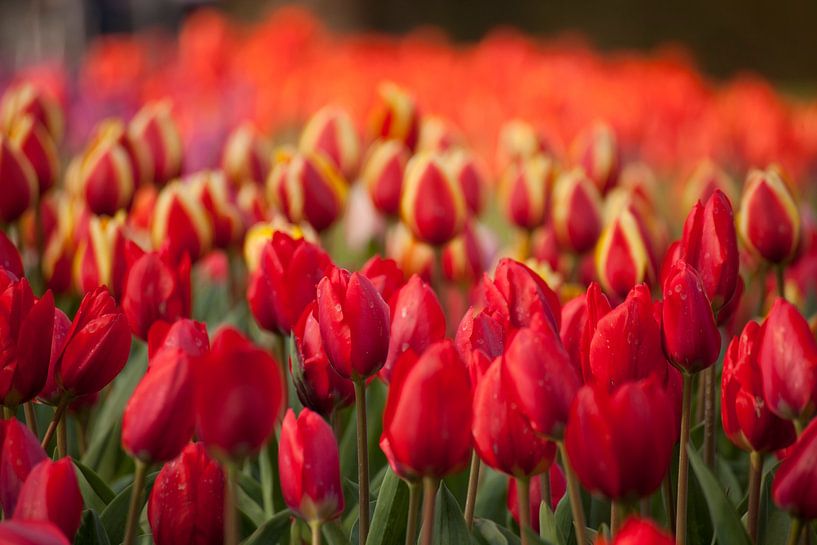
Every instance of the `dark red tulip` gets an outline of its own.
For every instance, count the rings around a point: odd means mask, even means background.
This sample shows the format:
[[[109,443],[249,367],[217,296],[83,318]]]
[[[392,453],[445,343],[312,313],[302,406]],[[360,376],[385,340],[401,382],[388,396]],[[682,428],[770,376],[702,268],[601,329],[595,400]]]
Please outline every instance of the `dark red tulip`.
[[[39,191],[35,171],[26,157],[11,143],[7,137],[0,136],[0,177],[3,181],[3,192],[0,198],[0,223],[8,224],[17,221],[23,214],[36,200]]]
[[[471,455],[472,394],[468,373],[458,356],[452,342],[446,340],[431,345],[416,362],[411,358],[400,359],[394,369],[383,418],[383,432],[379,443],[395,473],[404,478],[417,479],[424,477],[441,478],[465,467]]]
[[[63,350],[55,369],[55,379],[63,390],[74,397],[98,392],[113,380],[124,367],[129,355],[131,343],[131,335],[125,315],[117,308],[113,298],[105,287],[100,287],[84,296],[68,333]]]
[[[17,278],[22,278],[24,271],[21,257],[16,247],[3,231],[0,231],[0,269],[4,269],[12,274]]]
[[[395,260],[390,258],[383,258],[379,255],[375,255],[366,262],[361,268],[359,272],[368,278],[372,283],[385,301],[388,303],[393,295],[405,284],[405,279],[404,274]]]
[[[193,401],[194,391],[193,366],[198,364],[194,357],[178,348],[164,348],[150,358],[148,370],[135,389],[125,408],[122,420],[122,444],[126,452],[145,463],[164,462],[175,458],[190,440],[194,432],[195,417]]]
[[[413,275],[409,280],[392,298],[389,305],[391,322],[389,338],[389,349],[386,362],[380,372],[381,376],[388,382],[390,378],[394,364],[402,353],[412,349],[417,354],[421,354],[430,345],[445,338],[446,326],[445,315],[434,290],[417,275]]]
[[[331,259],[321,248],[303,239],[294,239],[284,232],[276,231],[273,235],[272,240],[265,244],[262,251],[259,267],[251,274],[247,297],[255,320],[262,328],[272,332],[288,334],[306,306],[316,297],[316,285],[327,273],[331,266]]]
[[[659,277],[660,285],[663,286],[672,272],[676,262],[682,258],[682,240],[676,240],[670,244],[665,253],[661,264],[661,268]],[[690,221],[688,217],[687,224]]]
[[[218,332],[213,340],[211,352],[197,366],[195,395],[196,427],[199,438],[214,453],[235,460],[254,453],[265,443],[272,433],[285,403],[284,382],[279,364],[266,352],[255,345],[235,329],[226,326]]]
[[[474,446],[478,455],[488,466],[514,477],[528,477],[547,471],[555,456],[555,444],[534,432],[529,421],[522,413],[516,402],[516,393],[509,379],[505,363],[502,358],[497,358],[492,364],[476,386],[473,401],[473,422],[472,426]]]
[[[21,488],[13,518],[20,520],[47,521],[56,525],[69,540],[73,540],[81,522],[83,502],[73,464],[70,458],[66,457],[56,461],[44,460],[32,469]]]
[[[23,278],[8,286],[0,295],[0,404],[14,408],[38,395],[46,383],[50,361],[55,309],[53,295],[49,291],[37,302],[27,280]]]
[[[733,338],[727,349],[723,365],[721,408],[723,428],[726,435],[735,445],[747,451],[772,452],[789,446],[796,438],[794,427],[791,422],[780,418],[771,412],[764,399],[763,390],[763,376],[758,358],[761,332],[761,328],[755,321],[749,321],[740,336]]]
[[[549,506],[554,513],[559,502],[566,492],[566,481],[562,470],[558,464],[552,464],[548,472],[548,478],[550,482],[550,486],[551,498]],[[530,479],[529,488],[529,507],[530,511],[529,518],[533,531],[539,533],[540,529],[539,520],[539,511],[542,500],[541,478]],[[517,486],[516,479],[510,478],[508,481],[508,488],[506,505],[515,521],[519,524],[519,510]]]
[[[716,314],[734,297],[739,277],[739,257],[735,227],[731,204],[727,196],[717,189],[702,206],[699,201],[690,213],[685,223],[679,256],[698,272],[707,295]]]
[[[609,301],[602,291],[598,283],[592,282],[589,286],[586,293],[575,298],[563,306],[561,315],[562,319],[560,335],[563,344],[568,353],[575,368],[581,371],[581,377],[584,382],[591,380],[592,376],[590,365],[590,346],[600,320],[610,312],[611,306]]]
[[[293,329],[294,347],[290,360],[290,369],[297,394],[302,404],[306,407],[325,416],[329,416],[336,408],[348,406],[354,401],[354,386],[351,381],[340,376],[332,367],[324,349],[318,320],[316,302],[311,302]]]
[[[687,373],[698,372],[712,365],[717,359],[720,353],[721,339],[711,306],[698,273],[683,261],[677,261],[663,288],[664,298],[662,306],[662,319],[661,328],[664,351],[670,362]]]
[[[178,349],[193,357],[200,357],[209,352],[210,346],[209,337],[204,323],[188,319],[179,319],[172,323],[162,321],[156,322],[150,330],[148,337],[149,361],[160,351],[164,349]]]
[[[598,492],[611,499],[629,501],[648,496],[659,487],[669,467],[676,438],[675,412],[669,396],[656,378],[652,377],[641,381],[625,383],[611,394],[604,385],[584,386],[578,393],[570,414],[565,437],[566,448],[571,464],[583,486],[592,492]]]
[[[590,375],[585,377],[586,382],[603,385],[611,391],[625,382],[637,380],[655,375],[663,382],[668,370],[668,365],[662,350],[660,327],[654,316],[652,299],[648,288],[643,283],[632,289],[624,302],[612,310],[600,319],[589,346],[589,363]]]
[[[608,541],[602,537],[598,537],[595,545],[672,545],[676,542],[672,536],[661,529],[653,522],[653,521],[634,517],[628,519],[622,526],[612,541]]]
[[[355,380],[376,374],[385,363],[389,348],[389,308],[371,282],[360,273],[351,273],[335,267],[317,286],[317,307],[321,333],[325,350],[332,366],[343,377]]]
[[[5,514],[13,514],[16,506],[21,488],[32,468],[47,458],[46,453],[40,445],[39,441],[27,427],[16,419],[0,420],[0,438],[2,445],[0,452],[0,504]]]
[[[744,186],[737,223],[743,243],[755,254],[773,264],[785,263],[793,257],[799,244],[801,233],[801,217],[796,201],[777,169],[770,168],[764,171],[754,170],[749,172]]]
[[[7,520],[0,523],[0,543],[7,545],[69,545],[71,543],[55,525],[49,522],[31,521]]]
[[[807,322],[794,305],[779,297],[774,303],[761,329],[758,357],[762,373],[764,397],[769,410],[776,415],[785,419],[807,419],[817,410],[817,342],[809,328]]]
[[[817,420],[811,422],[802,433],[795,444],[790,448],[775,474],[772,486],[772,497],[776,505],[799,519],[809,520],[817,518],[817,495],[813,492],[817,486],[817,465],[815,461],[817,457]]]
[[[476,386],[495,358],[499,357],[504,352],[504,336],[503,325],[483,309],[476,309],[472,306],[466,312],[461,321],[456,333],[455,344],[461,359],[465,363],[471,377],[472,386]]]
[[[559,175],[556,180],[553,188],[551,210],[551,220],[557,240],[562,248],[577,254],[581,254],[593,248],[597,241],[603,225],[603,217],[602,200],[600,192],[582,168],[575,168]]]
[[[190,260],[184,255],[178,264],[172,262],[167,255],[156,252],[150,252],[135,258],[128,273],[122,298],[122,307],[133,334],[146,341],[151,327],[158,322],[172,323],[181,318],[189,318],[191,314],[191,295]]]
[[[60,389],[56,382],[55,377],[56,367],[72,323],[65,313],[58,308],[55,308],[49,368],[46,382],[42,390],[38,395],[39,399],[49,404],[55,405],[59,403]]]
[[[344,500],[340,472],[340,466],[337,442],[332,427],[319,415],[305,407],[296,419],[292,409],[288,409],[282,425],[278,455],[279,470],[283,497],[289,508],[300,517],[309,522],[322,522],[334,519],[344,511]]]
[[[373,204],[381,213],[391,216],[398,216],[399,212],[405,167],[410,155],[409,151],[399,140],[378,140],[373,143],[368,152],[361,171],[361,179],[368,192]]]
[[[223,497],[225,487],[223,470],[217,462],[209,457],[202,443],[192,443],[187,445],[178,457],[164,465],[155,480],[147,506],[148,518],[154,542],[158,545],[174,545],[183,543],[191,545],[222,545],[224,536],[223,525],[224,502]]]

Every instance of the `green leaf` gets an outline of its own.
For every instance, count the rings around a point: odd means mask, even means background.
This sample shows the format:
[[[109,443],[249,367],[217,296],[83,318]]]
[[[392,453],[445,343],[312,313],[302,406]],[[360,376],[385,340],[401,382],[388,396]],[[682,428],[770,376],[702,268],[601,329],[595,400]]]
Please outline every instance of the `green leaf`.
[[[322,532],[324,538],[325,538],[327,545],[351,545],[350,541],[339,526],[335,523],[327,523],[323,525]]]
[[[479,518],[474,520],[474,540],[479,545],[520,545],[520,538],[506,528],[497,524],[492,520]]]
[[[689,461],[700,485],[712,520],[717,541],[721,545],[751,545],[751,542],[732,503],[727,497],[714,475],[706,466],[697,452],[688,445]]]
[[[110,545],[110,541],[106,532],[99,518],[94,510],[85,510],[83,514],[80,527],[74,539],[74,545]]]
[[[242,542],[242,545],[266,545],[280,543],[287,543],[290,526],[290,521],[292,514],[288,509],[278,513],[258,527],[252,535]]]
[[[434,534],[433,542],[438,545],[465,545],[471,542],[470,534],[465,524],[463,514],[453,495],[448,489],[444,483],[440,483],[440,485],[436,500],[434,523]]]
[[[261,486],[262,505],[265,513],[269,516],[275,513],[275,505],[283,505],[283,502],[276,503],[275,484],[278,480],[277,447],[277,441],[273,437],[265,447],[261,451],[258,456],[258,462]]]
[[[553,545],[564,545],[564,542],[557,526],[555,515],[548,504],[544,501],[540,503],[539,518],[540,536]]]
[[[409,490],[407,485],[388,468],[381,484],[367,540],[367,545],[401,545],[405,540],[409,499]]]
[[[575,545],[576,541],[571,508],[567,494],[565,494],[558,504],[555,513],[555,517],[556,526],[562,542],[565,545]]]
[[[100,520],[112,544],[118,544],[123,541],[131,494],[132,484],[129,484],[110,502],[100,516]],[[148,475],[145,482],[145,488],[140,506],[140,511],[149,495],[158,472],[155,472]]]
[[[791,520],[790,516],[786,513],[776,508],[771,498],[771,486],[774,475],[780,463],[773,459],[773,463],[767,464],[767,469],[764,473],[761,488],[758,518],[758,538],[760,545],[775,545],[781,542],[781,536],[787,536],[790,530]]]
[[[507,513],[506,504],[507,485],[508,481],[507,476],[501,474],[484,465],[481,469],[481,475],[475,508],[475,516],[479,518],[489,519],[499,524],[504,521]]]
[[[80,461],[72,460],[77,469],[90,486],[99,499],[103,501],[107,505],[114,499],[116,495],[94,471],[83,464]]]

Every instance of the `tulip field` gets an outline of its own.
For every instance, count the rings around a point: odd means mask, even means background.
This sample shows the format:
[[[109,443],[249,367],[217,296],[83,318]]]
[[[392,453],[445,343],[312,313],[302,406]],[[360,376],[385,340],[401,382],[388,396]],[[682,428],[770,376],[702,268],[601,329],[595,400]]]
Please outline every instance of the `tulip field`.
[[[472,44],[453,44],[433,31],[397,36],[334,33],[308,12],[285,7],[252,24],[237,23],[214,11],[198,10],[171,36],[148,32],[97,38],[76,67],[44,62],[0,77],[0,545],[713,545],[817,545],[817,190],[817,98],[783,94],[758,76],[711,82],[677,52],[603,54],[575,41],[545,41],[502,29]]]

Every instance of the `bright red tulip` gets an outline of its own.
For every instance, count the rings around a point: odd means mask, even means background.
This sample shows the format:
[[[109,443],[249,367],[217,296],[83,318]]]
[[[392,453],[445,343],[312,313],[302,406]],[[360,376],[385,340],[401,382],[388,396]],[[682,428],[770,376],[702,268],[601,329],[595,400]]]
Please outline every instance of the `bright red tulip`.
[[[747,247],[765,260],[774,264],[785,263],[793,257],[799,245],[801,228],[801,219],[797,204],[785,182],[776,170],[770,168],[765,171],[753,170],[749,172],[745,184],[737,220],[737,227],[742,240]]]
[[[652,521],[635,517],[631,517],[622,526],[612,541],[608,541],[602,537],[597,538],[595,545],[672,545],[676,542],[672,536],[661,529]]]
[[[192,545],[222,545],[224,536],[223,525],[224,503],[223,496],[225,487],[223,470],[217,462],[209,457],[202,443],[192,443],[187,445],[178,457],[164,465],[155,480],[147,506],[148,518],[154,542],[158,545],[174,545],[184,543]]]
[[[560,246],[574,253],[581,254],[593,248],[598,240],[603,224],[601,195],[593,182],[580,167],[562,174],[557,178],[553,188],[551,210],[551,219],[555,234]]]
[[[149,361],[160,351],[166,349],[178,349],[195,358],[203,356],[209,352],[210,346],[209,337],[204,323],[186,319],[179,319],[171,324],[166,322],[157,322],[151,329],[148,336],[148,353]]]
[[[59,157],[55,143],[46,128],[42,125],[32,116],[24,116],[16,119],[13,123],[8,133],[10,141],[31,164],[37,181],[38,190],[40,195],[52,188],[59,174]]]
[[[498,357],[476,385],[473,401],[473,422],[472,426],[474,446],[479,456],[488,466],[514,477],[528,477],[547,471],[554,459],[556,447],[554,443],[534,433],[529,420],[524,416],[516,402],[516,393],[509,377],[505,361]]]
[[[570,413],[565,439],[566,448],[571,464],[583,486],[592,492],[598,492],[611,499],[629,501],[648,496],[660,485],[669,467],[677,434],[675,415],[672,400],[659,381],[652,377],[641,381],[625,383],[612,393],[603,385],[585,386],[579,391]]]
[[[19,252],[14,244],[3,231],[0,230],[0,269],[4,269],[13,274],[16,278],[20,278],[24,275],[24,271],[21,257]]]
[[[797,441],[788,451],[775,474],[772,486],[772,497],[776,505],[796,517],[806,520],[811,520],[817,518],[817,496],[813,493],[817,484],[817,466],[815,462],[817,455],[817,421],[812,421],[801,434]]]
[[[559,502],[566,492],[566,481],[561,467],[557,464],[552,464],[548,472],[548,478],[550,482],[550,486],[551,498],[549,506],[554,513]],[[539,518],[539,511],[542,500],[543,501],[540,478],[530,479],[529,488],[529,496],[530,500],[529,505],[530,512],[529,517],[533,531],[537,533],[540,531]],[[515,521],[519,524],[519,509],[516,479],[510,478],[508,481],[508,487],[506,505]]]
[[[394,259],[384,258],[379,255],[375,255],[366,262],[361,268],[359,272],[370,280],[385,301],[390,302],[393,295],[398,292],[405,282],[404,274]]]
[[[35,202],[38,192],[36,174],[28,159],[11,144],[7,138],[0,136],[0,179],[3,179],[3,193],[0,197],[0,222],[8,224],[18,220],[27,209]]]
[[[251,274],[247,297],[251,310],[256,321],[261,327],[269,331],[288,334],[306,307],[316,296],[316,286],[331,268],[331,259],[321,248],[303,239],[294,239],[285,233],[277,231],[263,248],[259,268]]]
[[[468,373],[458,356],[452,342],[445,340],[432,345],[415,361],[411,358],[402,358],[395,366],[385,408],[380,446],[394,471],[403,478],[412,479],[431,477],[441,478],[465,467],[471,455],[472,394]]]
[[[678,260],[663,287],[664,299],[662,305],[662,319],[661,328],[664,351],[670,362],[680,369],[688,373],[698,372],[712,365],[720,355],[721,339],[712,309],[699,275],[695,270],[683,261]]]
[[[608,292],[622,298],[637,284],[650,280],[653,274],[651,262],[649,244],[636,216],[630,208],[625,208],[605,227],[598,241],[595,252],[595,260],[597,275],[600,283]]]
[[[788,420],[809,418],[817,409],[817,343],[805,319],[796,307],[782,298],[777,298],[761,328],[757,358],[760,365],[763,382],[763,393],[767,407],[773,414]]]
[[[196,376],[195,401],[197,435],[210,451],[233,460],[239,460],[258,451],[271,435],[285,403],[284,382],[279,364],[266,352],[259,348],[233,328],[225,327],[218,332],[213,340],[211,352],[197,365]]]
[[[302,131],[298,147],[305,152],[319,152],[326,156],[338,169],[347,181],[354,182],[360,161],[360,138],[349,114],[341,108],[333,106],[326,106],[314,113],[307,122]]]
[[[167,101],[147,103],[132,119],[128,130],[132,138],[146,146],[153,166],[153,181],[161,185],[181,174],[183,156],[182,141],[175,122],[171,115],[171,104]]]
[[[544,154],[538,154],[510,164],[503,176],[501,184],[501,196],[505,215],[515,226],[530,231],[544,225],[547,218],[551,188],[553,181],[555,167],[552,159]]]
[[[154,209],[151,224],[151,237],[154,247],[167,251],[171,259],[178,262],[185,254],[194,262],[207,253],[213,245],[214,233],[214,226],[202,200],[197,198],[195,186],[176,181],[167,185],[159,192]]]
[[[361,173],[361,178],[375,207],[383,214],[396,217],[399,213],[405,168],[409,158],[409,152],[403,144],[396,140],[378,140],[373,143],[366,157]]]
[[[136,188],[135,173],[127,150],[117,135],[103,124],[96,131],[81,155],[76,157],[69,166],[65,174],[66,182],[81,197],[92,213],[100,215],[112,215],[130,205]]]
[[[25,425],[16,419],[0,420],[0,443],[2,447],[0,451],[0,505],[7,516],[14,513],[20,491],[32,468],[47,458],[46,453],[40,445],[39,441]]]
[[[43,460],[31,470],[20,491],[13,519],[22,520],[47,521],[56,525],[69,540],[73,540],[81,521],[83,502],[73,464],[70,458],[66,457],[57,461]]]
[[[0,523],[0,543],[7,545],[70,545],[71,541],[66,538],[59,528],[49,522],[11,520],[7,520]]]
[[[472,386],[476,386],[491,364],[495,359],[503,354],[505,337],[502,324],[484,310],[472,307],[467,310],[460,323],[456,333],[455,344],[461,359],[465,363],[471,377]]]
[[[795,429],[791,422],[780,418],[771,412],[765,401],[763,391],[763,376],[758,358],[760,346],[761,328],[755,321],[749,321],[740,336],[733,338],[727,349],[723,365],[721,408],[722,421],[725,434],[735,445],[747,451],[772,452],[789,446],[796,438]]]
[[[344,501],[340,472],[340,466],[337,442],[332,427],[319,415],[305,407],[296,419],[291,408],[287,412],[282,425],[278,454],[279,471],[283,497],[289,508],[308,523],[330,521],[343,513]]]
[[[597,283],[593,281],[588,288],[587,292],[569,301],[562,307],[560,336],[563,344],[568,353],[575,368],[580,370],[583,382],[591,381],[592,373],[590,366],[590,346],[599,322],[611,309],[611,305]]]
[[[355,380],[371,376],[379,371],[385,363],[389,349],[389,308],[371,282],[360,273],[352,273],[335,267],[318,285],[317,290],[318,317],[324,346],[331,365],[342,377]]]

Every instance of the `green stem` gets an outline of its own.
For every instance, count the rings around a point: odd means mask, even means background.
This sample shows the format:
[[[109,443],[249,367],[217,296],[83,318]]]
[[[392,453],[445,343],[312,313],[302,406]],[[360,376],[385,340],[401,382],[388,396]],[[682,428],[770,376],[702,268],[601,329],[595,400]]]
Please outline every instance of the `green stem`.
[[[570,464],[565,447],[564,441],[559,441],[558,444],[567,485],[568,492],[573,518],[577,544],[586,544],[585,532],[585,520],[579,485],[575,474]]]
[[[715,459],[715,384],[716,386],[715,374],[716,370],[714,364],[703,371],[704,403],[704,441],[703,450],[704,462],[710,469],[714,469]]]
[[[132,485],[130,501],[125,530],[123,545],[132,545],[135,539],[139,516],[141,509],[141,498],[144,487],[147,470],[147,464],[139,460],[135,460],[135,465],[134,480]]]
[[[679,445],[679,468],[676,522],[676,545],[685,545],[686,541],[687,505],[688,475],[688,458],[687,445],[689,441],[690,421],[691,382],[692,376],[683,372],[683,395],[682,408],[681,435]]]
[[[753,543],[757,543],[758,519],[760,492],[762,476],[763,454],[759,452],[754,451],[750,453],[749,495],[747,522],[747,528],[751,539]]]
[[[784,269],[783,265],[778,265],[775,269],[777,284],[778,295],[784,299],[786,298],[785,291],[785,286]]]
[[[516,484],[518,504],[519,521],[520,537],[521,545],[528,545],[528,533],[530,526],[530,500],[529,495],[530,491],[528,478],[516,477]]]
[[[35,437],[39,436],[37,423],[36,416],[33,406],[33,402],[29,401],[24,404],[24,412],[27,425],[34,435]]]
[[[791,525],[787,545],[798,545],[802,531],[804,527],[802,520],[794,518]]]
[[[540,480],[540,492],[541,500],[547,505],[549,509],[552,509],[552,496],[549,470],[544,472],[539,476]]]
[[[615,537],[620,527],[623,512],[622,505],[617,501],[612,501],[610,507],[610,525],[611,537]]]
[[[13,410],[9,407],[3,406],[3,418],[6,419],[10,419],[15,418],[15,414]]]
[[[321,531],[322,523],[319,521],[314,521],[310,523],[311,535],[311,545],[321,545]]]
[[[354,380],[357,420],[357,445],[359,497],[359,545],[365,545],[369,527],[369,483],[368,450],[367,431],[366,412],[365,379],[359,378]]]
[[[66,414],[64,411],[58,422],[56,434],[57,434],[57,439],[56,458],[59,459],[65,457],[68,451],[67,442],[67,421]]]
[[[51,439],[54,435],[57,429],[58,424],[62,418],[69,403],[70,399],[67,397],[63,397],[55,410],[54,416],[42,440],[41,445],[46,450]]]
[[[224,513],[224,545],[237,545],[239,542],[239,533],[237,503],[237,483],[236,466],[232,461],[224,463],[225,478]]]
[[[424,497],[423,500],[423,517],[421,541],[421,545],[432,545],[433,541],[434,521],[436,494],[439,481],[431,477],[424,477],[423,482]]]
[[[479,483],[480,464],[480,460],[475,451],[472,454],[469,476],[464,516],[465,522],[470,531],[473,525],[475,505]]]
[[[407,482],[409,489],[409,506],[407,518],[407,522],[406,545],[416,545],[417,539],[417,526],[421,495],[421,483],[418,481]]]
[[[802,418],[797,418],[793,420],[793,422],[798,439],[803,432],[805,426],[804,422]]]
[[[662,493],[665,511],[667,517],[670,533],[675,534],[675,508],[673,500],[674,496],[672,489],[671,472],[667,472],[667,473],[662,484]]]

